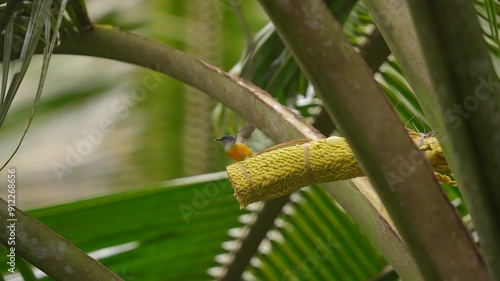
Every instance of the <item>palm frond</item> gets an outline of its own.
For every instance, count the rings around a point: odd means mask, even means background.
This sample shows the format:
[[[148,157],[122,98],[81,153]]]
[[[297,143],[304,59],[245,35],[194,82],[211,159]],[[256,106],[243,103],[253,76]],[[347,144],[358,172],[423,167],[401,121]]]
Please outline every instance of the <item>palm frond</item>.
[[[10,106],[24,77],[38,44],[42,37],[43,29],[50,14],[51,10],[52,0],[42,2],[36,0],[33,4],[23,42],[21,49],[14,49],[15,52],[19,52],[19,62],[16,63],[16,69],[20,69],[14,72],[12,80],[8,88],[2,85],[2,89],[6,89],[6,93],[2,92],[2,94],[5,98],[1,101],[0,114],[0,127],[3,122]],[[9,33],[8,38],[10,38],[4,42],[11,42],[10,40],[13,36]],[[8,48],[12,50],[14,46],[4,46],[4,48]],[[9,74],[4,73],[4,77]]]
[[[261,242],[257,252],[243,275],[244,279],[251,280],[285,280],[292,276],[301,280],[367,280],[374,276],[386,266],[387,262],[373,247],[367,238],[360,231],[358,226],[352,221],[338,204],[332,200],[320,186],[312,186],[292,195],[290,202],[285,205],[282,214],[275,220],[272,228],[267,233],[265,239]],[[238,247],[239,243],[237,239],[223,243],[227,246],[229,257]],[[228,264],[223,258],[219,270],[212,269],[211,272],[216,273],[223,272],[224,267]],[[252,224],[254,220],[248,219],[248,215],[243,215],[239,220]],[[233,232],[245,235],[245,226]],[[213,274],[213,278],[221,278],[221,275]]]
[[[237,209],[238,204],[233,198],[232,189],[225,173],[222,172],[158,183],[138,190],[119,193],[30,211],[30,215],[71,242],[72,244],[86,252],[126,280],[203,280],[208,278],[207,269],[218,265],[213,257],[225,252],[220,247],[221,243],[230,238],[228,230],[242,226],[238,219],[241,214]],[[41,271],[34,269],[35,276],[39,278],[46,277]],[[0,261],[6,263],[6,255],[1,255]],[[31,258],[36,258],[35,252]],[[59,276],[50,276],[55,279]]]
[[[500,54],[499,28],[500,28],[499,22],[500,12],[500,3],[496,0],[474,0],[475,7],[477,16],[483,31],[483,35],[491,53],[492,54],[498,57]]]
[[[38,1],[36,0],[32,2],[9,1],[5,4],[3,17],[7,19],[5,32],[2,39],[4,44],[3,61],[4,59],[1,91],[0,108],[0,127],[1,127],[23,80],[33,57],[41,42],[45,44],[43,51],[43,63],[40,77],[37,89],[35,94],[33,107],[26,126],[17,146],[11,155],[0,169],[1,170],[8,164],[19,148],[28,130],[33,119],[41,97],[52,53],[54,48],[59,42],[61,29],[66,32],[75,30],[65,16],[68,0],[50,1]],[[21,50],[18,49],[20,45],[14,39],[24,36]],[[11,66],[10,68],[11,60],[19,60],[14,62],[14,73],[10,74]],[[71,11],[75,11],[76,4],[73,2]],[[23,32],[24,23],[27,24],[26,32]],[[9,84],[9,76],[13,76]],[[27,23],[26,20],[29,12],[29,19]],[[81,8],[79,14],[81,15],[83,10]]]

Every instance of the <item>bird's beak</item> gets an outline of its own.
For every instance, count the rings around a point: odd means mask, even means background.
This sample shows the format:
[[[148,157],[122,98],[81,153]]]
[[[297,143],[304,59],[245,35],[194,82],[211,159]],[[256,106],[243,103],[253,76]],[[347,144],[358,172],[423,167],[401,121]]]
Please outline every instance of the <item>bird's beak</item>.
[[[215,139],[214,140],[214,141],[218,141],[221,142],[223,140],[221,138],[217,138]]]

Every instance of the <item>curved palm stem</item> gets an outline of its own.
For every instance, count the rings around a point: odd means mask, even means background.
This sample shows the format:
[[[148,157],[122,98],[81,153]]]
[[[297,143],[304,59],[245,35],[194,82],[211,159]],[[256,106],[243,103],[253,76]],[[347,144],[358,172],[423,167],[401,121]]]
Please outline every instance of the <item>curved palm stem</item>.
[[[237,112],[247,120],[254,123],[266,134],[278,143],[301,138],[307,138],[312,140],[322,138],[321,134],[288,109],[280,104],[265,92],[248,82],[228,74],[223,71],[187,54],[156,42],[145,37],[113,29],[97,27],[87,33],[67,35],[62,38],[62,44],[55,49],[54,53],[62,54],[83,55],[106,58],[134,64],[164,73],[199,89],[222,102]],[[368,197],[364,195],[373,192],[368,182],[356,181],[337,182],[325,185],[336,199],[353,217],[370,237],[375,244],[391,262],[402,278],[409,280],[422,280],[419,273],[400,238],[391,225],[376,197]]]
[[[353,49],[338,23],[327,10],[323,2],[319,0],[288,2],[278,2],[270,0],[260,0],[261,4],[269,15],[275,26],[325,105],[326,109],[350,144],[365,173],[371,180],[424,277],[429,280],[441,280],[459,278],[456,280],[488,280],[488,276],[484,263],[469,234],[434,178],[431,168],[405,134],[402,124],[372,77],[370,71],[360,56]],[[405,164],[400,160],[412,158],[409,173],[401,171]],[[455,233],[454,239],[450,239],[449,232]],[[423,219],[426,223],[420,224]]]
[[[468,208],[476,225],[486,262],[494,279],[500,279],[500,239],[500,212],[497,204],[500,199],[499,184],[499,166],[494,164],[500,160],[497,133],[500,129],[498,122],[494,122],[499,114],[499,80],[493,66],[471,2],[467,1],[445,5],[439,1],[424,1],[417,3],[407,3],[403,1],[393,7],[388,0],[370,0],[366,3],[392,51],[397,58],[442,146],[444,152],[457,179]],[[385,18],[388,12],[395,16]]]
[[[7,202],[0,198],[0,225],[1,229],[6,230],[0,233],[0,241],[9,248],[13,245],[8,243],[10,234],[7,230],[10,230],[17,234],[15,242],[15,252],[20,255],[52,277],[57,280],[78,281],[101,280],[113,280],[117,281],[122,280],[101,264],[73,245],[68,241],[17,208],[13,211],[16,221],[8,221],[7,218],[12,218]]]

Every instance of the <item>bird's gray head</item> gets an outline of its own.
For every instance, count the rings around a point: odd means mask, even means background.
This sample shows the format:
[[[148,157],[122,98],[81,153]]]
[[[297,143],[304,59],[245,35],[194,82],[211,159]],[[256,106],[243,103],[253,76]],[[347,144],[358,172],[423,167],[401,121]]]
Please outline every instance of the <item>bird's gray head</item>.
[[[213,141],[218,141],[224,144],[225,150],[227,151],[235,142],[236,140],[237,139],[231,136],[223,136],[221,137],[216,139]]]

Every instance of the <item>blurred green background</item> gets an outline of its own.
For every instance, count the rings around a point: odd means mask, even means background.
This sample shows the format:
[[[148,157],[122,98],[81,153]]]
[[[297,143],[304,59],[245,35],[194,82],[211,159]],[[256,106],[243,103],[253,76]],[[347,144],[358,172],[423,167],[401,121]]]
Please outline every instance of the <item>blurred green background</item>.
[[[216,103],[209,97],[171,78],[115,61],[86,57],[54,55],[52,60],[41,103],[30,130],[19,151],[8,167],[17,167],[19,176],[18,205],[23,210],[100,194],[136,188],[163,180],[223,170],[228,160],[220,144],[212,142],[216,135],[211,116]],[[248,41],[243,27],[227,1],[157,1],[117,0],[104,1],[91,0],[87,2],[90,18],[98,24],[118,26],[122,29],[145,35],[202,58],[208,62],[229,71],[239,59]],[[41,56],[36,56],[0,133],[0,159],[7,159],[13,151],[27,122],[32,103],[32,93],[36,90],[41,62]],[[256,1],[238,1],[253,34],[269,21]],[[110,129],[105,132],[100,128],[101,122],[110,123]],[[4,197],[6,190],[1,189],[0,196]],[[151,87],[142,86],[144,79]],[[84,153],[75,153],[79,149]]]

